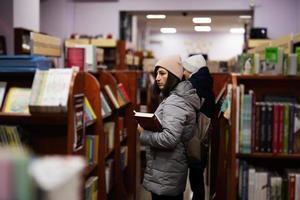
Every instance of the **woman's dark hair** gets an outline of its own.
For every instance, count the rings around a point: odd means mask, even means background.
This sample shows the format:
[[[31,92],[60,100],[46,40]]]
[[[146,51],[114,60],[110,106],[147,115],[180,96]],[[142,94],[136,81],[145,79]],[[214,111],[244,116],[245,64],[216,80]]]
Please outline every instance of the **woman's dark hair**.
[[[155,80],[153,87],[153,94],[158,95],[160,95],[161,92],[163,96],[163,98],[166,98],[175,87],[180,81],[181,80],[169,71],[166,69],[168,72],[168,77],[165,86],[163,90],[160,89]],[[154,71],[154,75],[155,77],[157,76],[157,72],[160,67],[161,66],[157,66]]]

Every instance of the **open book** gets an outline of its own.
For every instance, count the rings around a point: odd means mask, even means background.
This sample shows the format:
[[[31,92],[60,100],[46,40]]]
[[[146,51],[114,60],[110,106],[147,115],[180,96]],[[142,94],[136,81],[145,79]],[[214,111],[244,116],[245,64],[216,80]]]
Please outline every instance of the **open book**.
[[[162,130],[162,126],[158,117],[153,113],[138,112],[134,111],[134,117],[137,121],[141,127],[142,127],[146,130],[157,132],[163,131]]]

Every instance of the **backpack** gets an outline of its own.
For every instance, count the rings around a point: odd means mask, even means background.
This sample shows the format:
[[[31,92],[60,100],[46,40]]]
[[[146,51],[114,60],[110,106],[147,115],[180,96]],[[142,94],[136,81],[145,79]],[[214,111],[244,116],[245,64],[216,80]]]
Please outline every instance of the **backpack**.
[[[208,151],[208,140],[210,129],[211,123],[211,119],[201,112],[197,112],[197,123],[194,131],[194,135],[187,143],[187,153],[189,161],[201,161],[205,155]]]

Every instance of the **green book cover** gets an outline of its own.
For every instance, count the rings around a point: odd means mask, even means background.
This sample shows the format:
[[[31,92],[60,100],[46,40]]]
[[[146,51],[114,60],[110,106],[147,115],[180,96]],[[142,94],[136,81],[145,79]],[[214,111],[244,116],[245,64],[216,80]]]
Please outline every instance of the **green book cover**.
[[[276,64],[278,63],[279,53],[279,49],[276,47],[267,47],[265,50],[265,58],[266,62],[270,62],[271,63]]]
[[[297,60],[297,74],[300,74],[300,47],[296,47],[295,54],[296,52]]]

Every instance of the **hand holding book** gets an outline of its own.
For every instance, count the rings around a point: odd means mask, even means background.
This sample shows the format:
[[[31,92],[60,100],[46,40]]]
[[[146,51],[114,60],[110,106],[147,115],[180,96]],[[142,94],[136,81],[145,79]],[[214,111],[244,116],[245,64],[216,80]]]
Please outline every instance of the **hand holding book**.
[[[153,113],[138,112],[134,111],[134,117],[139,124],[143,129],[155,132],[159,132],[162,131],[162,126],[158,117]]]

